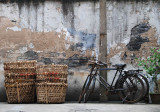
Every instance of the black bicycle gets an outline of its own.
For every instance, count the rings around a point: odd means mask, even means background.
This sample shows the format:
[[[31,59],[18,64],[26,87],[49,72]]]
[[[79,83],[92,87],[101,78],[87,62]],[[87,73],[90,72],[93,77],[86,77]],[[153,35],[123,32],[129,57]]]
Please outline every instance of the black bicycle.
[[[79,98],[78,102],[81,103],[82,99],[83,100],[85,104],[87,102],[90,95],[94,90],[95,86],[95,82],[97,81],[101,84],[106,88],[106,95],[109,93],[117,93],[120,97],[121,98],[123,103],[135,103],[141,100],[145,93],[145,89],[144,84],[141,78],[136,74],[131,74],[131,72],[127,71],[123,71],[126,65],[127,64],[117,64],[112,66],[115,68],[107,68],[107,64],[99,61],[100,62],[93,62],[89,65],[91,65],[91,69],[90,73],[87,77],[84,84],[80,95]],[[103,77],[99,75],[99,71],[101,71],[102,70],[116,70],[116,72],[111,84],[108,83]],[[114,78],[116,78],[118,73],[119,73],[119,75],[117,79]]]

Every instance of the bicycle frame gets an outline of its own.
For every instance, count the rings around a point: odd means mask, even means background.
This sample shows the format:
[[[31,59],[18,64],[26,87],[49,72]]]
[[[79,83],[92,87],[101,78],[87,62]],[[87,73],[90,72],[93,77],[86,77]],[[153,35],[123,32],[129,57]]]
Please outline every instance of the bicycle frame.
[[[94,74],[91,73],[93,72],[95,67],[92,67],[90,75],[93,75],[93,79],[94,78],[107,89],[109,89],[109,91],[113,91],[113,87],[115,87],[113,85],[115,81],[115,79],[119,71],[119,77],[123,74],[122,73],[123,70],[122,69],[114,68],[102,68],[98,69],[97,66]],[[96,72],[98,71],[102,71],[103,70],[116,70],[116,72],[112,81],[111,85],[101,76]],[[97,75],[98,75],[100,79],[98,79]],[[119,78],[116,80],[118,81]],[[118,90],[120,90],[119,88]],[[104,82],[104,83],[103,84],[103,82]],[[116,92],[116,89],[115,90]]]
[[[138,77],[137,70],[136,71],[136,72],[132,70],[133,71],[124,71],[124,66],[125,68],[126,64],[116,64],[112,66],[115,68],[107,68],[107,64],[102,62],[92,62],[88,65],[91,65],[92,67],[89,75],[88,75],[86,80],[83,86],[82,91],[79,98],[79,103],[84,99],[85,104],[88,100],[88,98],[90,95],[94,90],[96,79],[106,90],[106,95],[110,94],[109,93],[113,94],[118,93],[118,94],[122,100],[122,103],[126,102],[130,103],[134,103],[137,102],[145,96],[147,94],[143,95],[144,91],[144,85],[142,79]],[[99,74],[100,73],[98,72],[103,70],[114,70],[116,71],[111,83],[110,85],[107,80]],[[118,78],[116,78],[118,74],[119,74]],[[87,81],[89,82],[86,83],[86,81]],[[138,86],[139,85],[141,86]]]

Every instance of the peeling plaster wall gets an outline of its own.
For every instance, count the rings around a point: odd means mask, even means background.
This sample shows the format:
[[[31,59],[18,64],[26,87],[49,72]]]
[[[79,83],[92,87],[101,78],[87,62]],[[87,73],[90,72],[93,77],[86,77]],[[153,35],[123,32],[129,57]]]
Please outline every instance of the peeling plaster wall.
[[[31,1],[33,0],[25,1],[21,1],[11,0],[8,2],[0,3],[0,73],[0,101],[5,101],[6,97],[4,87],[3,64],[5,61],[26,60],[37,60],[39,64],[52,64],[50,63],[62,64],[63,63],[69,65],[69,70],[68,83],[69,83],[66,100],[77,100],[83,84],[85,79],[89,72],[89,69],[87,65],[88,60],[94,57],[98,58],[98,54],[99,30],[99,2],[95,1],[80,1],[74,2],[69,0],[55,1],[47,1],[43,0]],[[112,64],[121,63],[127,63],[127,69],[132,69],[135,62],[135,57],[143,57],[149,55],[148,48],[155,47],[159,47],[160,43],[160,18],[160,4],[157,2],[148,1],[150,2],[136,2],[128,0],[129,1],[118,1],[107,1],[107,24],[108,54],[107,61]],[[114,72],[108,71],[108,81],[110,82],[113,77]],[[93,95],[92,100],[98,100],[98,89]]]
[[[88,60],[97,56],[98,54],[98,47],[99,25],[99,12],[98,3],[92,2],[73,2],[65,0],[61,2],[55,1],[20,1],[0,3],[0,65],[0,95],[0,100],[5,102],[6,98],[4,88],[3,64],[5,61],[26,60],[37,60],[39,64],[49,64],[53,63],[58,64],[67,64],[69,67],[68,86],[68,90],[66,100],[78,100],[78,97],[85,79],[89,72],[87,64]]]
[[[160,14],[160,5],[158,1],[149,1],[141,2],[143,1],[138,2],[130,1],[125,1],[121,0],[123,1],[108,1],[107,4],[107,19],[108,25],[107,23],[108,49],[108,54],[107,61],[112,65],[118,63],[126,63],[127,65],[126,69],[136,69],[137,67],[137,63],[136,58],[141,58],[146,57],[150,55],[150,48],[154,47],[159,48],[160,46],[160,20],[159,22]],[[110,71],[109,70],[108,80],[111,81],[114,72]]]

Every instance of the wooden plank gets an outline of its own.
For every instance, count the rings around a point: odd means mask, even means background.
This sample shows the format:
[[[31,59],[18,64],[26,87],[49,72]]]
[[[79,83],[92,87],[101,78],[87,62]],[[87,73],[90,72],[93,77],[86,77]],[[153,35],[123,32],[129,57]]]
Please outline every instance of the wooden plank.
[[[106,34],[107,30],[106,23],[107,23],[106,18],[106,0],[101,0],[99,1],[100,5],[100,32],[99,47],[99,51],[100,49],[99,54],[99,60],[103,62],[106,62],[107,60],[107,32]],[[100,100],[99,98],[100,102],[105,102],[109,99],[108,98],[106,95],[106,90],[101,84],[100,87],[100,96],[99,94]],[[105,79],[107,80],[107,71],[101,71],[100,74]]]

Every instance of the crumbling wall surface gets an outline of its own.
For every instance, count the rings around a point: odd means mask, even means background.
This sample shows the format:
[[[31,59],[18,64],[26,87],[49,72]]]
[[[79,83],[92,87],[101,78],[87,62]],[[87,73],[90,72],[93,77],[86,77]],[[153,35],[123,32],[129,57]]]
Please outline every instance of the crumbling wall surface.
[[[87,64],[88,60],[94,57],[98,54],[98,42],[97,44],[98,34],[99,30],[98,3],[94,2],[75,2],[63,0],[59,2],[57,1],[21,1],[16,1],[12,0],[14,1],[0,3],[0,65],[0,101],[5,101],[6,97],[4,87],[3,64],[5,61],[26,60],[37,60],[39,64],[49,64],[53,63],[58,64],[67,64],[69,67],[68,85],[67,100],[78,100],[78,97],[85,79],[88,74],[89,70]]]
[[[154,48],[152,47],[159,48],[160,46],[160,26],[159,28],[160,22],[159,20],[160,16],[160,9],[159,7],[160,5],[158,1],[147,1],[143,2],[141,1],[137,2],[131,1],[122,1],[120,2],[116,1],[112,2],[110,1],[108,2],[107,11],[107,22],[108,22],[107,26],[108,46],[108,57],[107,61],[111,63],[112,65],[118,63],[124,63],[128,64],[126,69],[137,69],[137,60],[135,59],[139,58],[148,57],[150,54],[150,48]],[[114,72],[110,71],[108,76],[108,80],[111,81]]]

